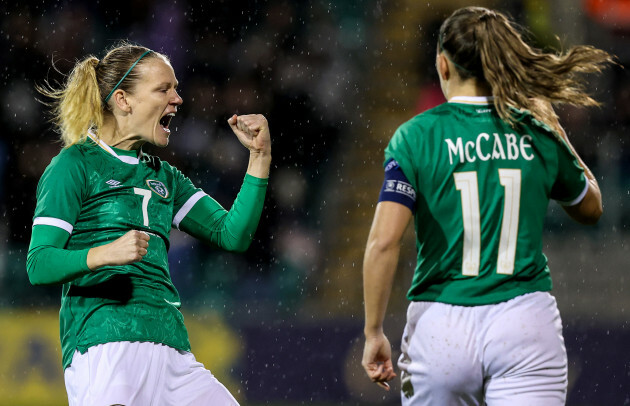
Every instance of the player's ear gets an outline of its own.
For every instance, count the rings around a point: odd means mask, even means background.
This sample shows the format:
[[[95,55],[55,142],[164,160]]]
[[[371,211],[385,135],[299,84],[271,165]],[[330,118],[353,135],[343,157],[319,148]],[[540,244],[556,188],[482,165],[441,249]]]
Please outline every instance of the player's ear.
[[[451,73],[449,64],[447,59],[443,52],[439,52],[436,57],[436,68],[440,77],[443,81],[447,81],[450,77]]]
[[[123,111],[127,112],[128,114],[131,110],[131,107],[125,91],[121,89],[117,89],[112,95],[112,98],[117,107]]]

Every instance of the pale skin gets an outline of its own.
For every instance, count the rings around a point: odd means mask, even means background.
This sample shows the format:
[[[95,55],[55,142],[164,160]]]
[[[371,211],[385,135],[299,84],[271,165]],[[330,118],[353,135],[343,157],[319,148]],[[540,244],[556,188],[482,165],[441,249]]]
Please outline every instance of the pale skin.
[[[396,377],[391,356],[391,344],[384,333],[383,324],[398,262],[401,244],[404,232],[413,217],[410,209],[399,203],[384,201],[377,205],[365,252],[363,267],[365,321],[364,331],[365,341],[362,364],[369,378],[386,390],[390,389],[388,382]],[[589,186],[586,195],[580,203],[569,207],[563,206],[564,210],[575,220],[583,224],[595,224],[602,213],[601,195],[596,179],[572,147],[564,131],[556,119],[551,125],[572,149],[585,171]],[[474,79],[462,80],[451,61],[440,51],[436,58],[436,67],[439,74],[442,90],[447,100],[457,96],[487,96],[492,93],[485,83],[479,83]],[[550,104],[546,102],[547,108],[552,109]]]
[[[173,69],[168,61],[160,57],[152,57],[136,67],[141,76],[132,93],[117,89],[108,102],[112,114],[105,114],[103,127],[99,131],[99,136],[107,145],[126,150],[136,150],[147,142],[160,147],[165,147],[169,143],[170,130],[160,125],[160,119],[166,115],[176,113],[178,108],[183,102],[176,89],[178,84]],[[268,178],[271,161],[271,144],[269,127],[266,118],[261,114],[234,115],[228,119],[228,124],[238,139],[250,152],[247,174],[259,178]],[[89,249],[87,257],[87,265],[91,271],[109,265],[124,265],[140,261],[147,254],[149,235],[142,231],[132,230],[111,243]]]

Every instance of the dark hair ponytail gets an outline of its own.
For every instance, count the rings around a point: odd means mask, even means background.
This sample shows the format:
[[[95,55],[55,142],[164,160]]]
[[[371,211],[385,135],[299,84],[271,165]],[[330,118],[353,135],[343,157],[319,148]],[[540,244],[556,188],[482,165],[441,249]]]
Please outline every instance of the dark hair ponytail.
[[[586,93],[584,80],[578,73],[600,72],[605,65],[614,62],[612,56],[605,51],[589,46],[576,46],[563,53],[556,54],[544,52],[528,45],[514,24],[504,15],[498,12],[479,7],[467,7],[455,11],[440,27],[440,48],[449,55],[462,79],[474,78],[484,82],[491,88],[498,114],[506,121],[514,124],[514,118],[510,111],[510,107],[530,110],[537,118],[549,123],[553,112],[549,109],[544,109],[536,99],[548,102],[588,106],[600,105]]]

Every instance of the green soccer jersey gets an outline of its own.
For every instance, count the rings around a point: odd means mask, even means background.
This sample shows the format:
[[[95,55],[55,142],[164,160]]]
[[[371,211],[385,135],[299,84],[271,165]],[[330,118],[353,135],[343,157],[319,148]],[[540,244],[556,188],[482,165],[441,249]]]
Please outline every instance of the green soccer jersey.
[[[583,169],[569,149],[547,126],[536,120],[527,112],[515,112],[518,123],[514,128],[500,119],[489,99],[481,97],[458,97],[411,119],[396,130],[385,152],[385,162],[395,159],[416,192],[415,228],[417,239],[417,264],[408,297],[411,301],[435,301],[458,305],[481,305],[501,302],[529,292],[551,290],[552,284],[546,258],[542,252],[543,222],[550,198],[567,205],[577,204],[589,189]]]
[[[41,178],[37,191],[37,204],[33,224],[57,227],[71,233],[66,248],[71,251],[82,250],[112,242],[132,229],[144,231],[150,235],[148,252],[142,261],[128,265],[103,267],[94,272],[89,272],[63,285],[60,315],[60,326],[64,368],[70,364],[75,348],[84,353],[89,346],[116,341],[148,341],[164,344],[180,350],[191,350],[182,315],[179,310],[180,298],[170,279],[167,255],[170,228],[178,225],[199,199],[208,195],[195,187],[189,179],[169,164],[136,152],[111,148],[101,141],[90,138],[84,143],[64,149],[52,161]]]

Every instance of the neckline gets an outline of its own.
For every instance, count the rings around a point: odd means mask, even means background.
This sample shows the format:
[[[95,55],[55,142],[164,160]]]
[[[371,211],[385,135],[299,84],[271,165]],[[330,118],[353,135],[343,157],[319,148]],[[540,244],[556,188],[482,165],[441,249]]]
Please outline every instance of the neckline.
[[[100,139],[90,130],[88,132],[88,137],[97,145],[106,152],[111,155],[123,162],[129,164],[137,165],[140,161],[140,158],[143,154],[141,150],[125,150],[113,147],[110,146]]]
[[[448,103],[474,104],[476,105],[483,104],[491,104],[494,100],[494,96],[455,96],[448,100]]]

